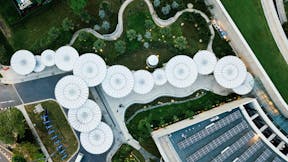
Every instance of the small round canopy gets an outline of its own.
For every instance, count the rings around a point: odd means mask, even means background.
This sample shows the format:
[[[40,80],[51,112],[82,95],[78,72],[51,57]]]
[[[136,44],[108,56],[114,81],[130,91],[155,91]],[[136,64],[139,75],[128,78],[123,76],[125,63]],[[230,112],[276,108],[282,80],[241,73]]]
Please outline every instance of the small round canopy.
[[[211,74],[214,70],[215,66],[217,62],[217,59],[214,53],[211,52],[206,50],[201,50],[197,52],[193,58],[193,59],[195,62],[196,63],[199,74],[206,75]]]
[[[155,55],[151,55],[146,59],[148,60],[146,60],[148,65],[153,66],[157,66],[159,62],[159,58]]]
[[[41,57],[39,56],[35,56],[36,64],[34,70],[34,72],[40,72],[44,70],[45,68],[45,66],[41,60]]]
[[[251,92],[254,86],[255,81],[254,80],[253,76],[248,72],[247,71],[247,75],[245,80],[239,87],[233,88],[233,91],[237,94],[241,95],[245,95]]]
[[[81,55],[79,59],[75,62],[73,70],[73,74],[82,78],[86,82],[89,87],[93,87],[99,85],[104,79],[106,75],[106,72],[107,70],[105,61],[99,56],[95,54],[91,53],[86,53],[88,54]]]
[[[102,87],[105,93],[112,97],[117,98],[125,97],[126,96],[133,90],[134,82],[133,75],[131,71],[126,67],[121,65],[115,65],[108,68],[106,76],[103,82],[102,83]]]
[[[134,92],[135,92],[139,94],[146,94],[148,93],[153,89],[154,85],[154,80],[152,74],[146,70],[139,70],[135,72],[134,73],[134,89],[133,87]]]
[[[30,51],[24,50],[19,50],[14,53],[10,61],[11,67],[17,74],[24,75],[30,74],[34,69],[36,65],[36,61],[34,56]]]
[[[154,80],[155,84],[160,86],[165,84],[167,81],[167,79],[165,71],[162,69],[157,69],[152,73]]]
[[[238,57],[234,56],[226,56],[221,59],[218,62],[215,67],[214,71],[214,75],[216,80],[222,87],[231,89],[239,86],[245,81],[247,73],[247,70],[244,63]]]
[[[75,62],[79,57],[79,55],[77,51],[73,47],[69,46],[64,46],[57,49],[55,57],[55,63],[58,68],[63,71],[71,71],[73,68]]]
[[[95,102],[91,100],[87,100],[84,105],[83,104],[80,108],[74,109],[70,109],[68,112],[68,120],[71,126],[75,129],[80,132],[88,132],[94,129],[98,126],[101,121],[101,116],[102,114],[100,109],[96,102]]]
[[[56,85],[55,90],[55,96],[57,101],[64,107],[69,109],[78,108],[81,106],[87,101],[89,93],[88,87],[85,82],[81,78],[71,75],[63,77],[61,80],[60,79]]]
[[[41,60],[44,65],[50,67],[50,66],[54,66],[55,64],[55,52],[52,50],[48,49],[44,51],[41,53]]]
[[[114,137],[113,138],[113,133],[111,129],[106,123],[102,122],[101,122],[96,129],[86,133],[81,133],[80,136],[80,140],[81,144],[86,151],[92,154],[100,154],[104,153],[109,150],[113,143]]]
[[[198,74],[197,67],[193,59],[185,55],[179,55],[170,59],[166,65],[165,70],[168,82],[175,87],[180,88],[185,88],[191,85],[196,81]]]

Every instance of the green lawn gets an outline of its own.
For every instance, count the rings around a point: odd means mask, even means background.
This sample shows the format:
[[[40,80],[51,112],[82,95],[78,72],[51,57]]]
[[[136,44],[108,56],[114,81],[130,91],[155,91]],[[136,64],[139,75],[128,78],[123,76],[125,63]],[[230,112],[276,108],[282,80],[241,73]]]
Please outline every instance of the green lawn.
[[[125,144],[123,144],[118,150],[114,156],[113,155],[112,162],[129,162],[127,161],[132,162],[145,162],[145,159],[144,158],[139,151],[135,150],[134,148],[129,145]]]
[[[67,159],[76,152],[78,145],[77,139],[76,138],[73,132],[60,107],[56,102],[52,101],[46,101],[41,103],[41,104],[43,108],[48,110],[49,116],[54,128],[61,139],[61,141],[65,148],[68,155]],[[34,105],[29,105],[25,107],[27,112],[28,112],[30,118],[33,123],[36,124],[35,128],[50,155],[54,153],[55,153],[52,157],[53,162],[54,161],[61,161],[61,157],[60,154],[56,153],[55,154],[56,150],[55,146],[56,147],[50,139],[52,135],[48,135],[47,131],[44,125],[40,116],[40,114],[35,114],[33,111],[36,104],[32,104]]]
[[[221,0],[226,9],[238,27],[257,57],[260,62],[268,74],[286,102],[288,102],[288,66],[281,54],[274,40],[267,24],[260,0]]]

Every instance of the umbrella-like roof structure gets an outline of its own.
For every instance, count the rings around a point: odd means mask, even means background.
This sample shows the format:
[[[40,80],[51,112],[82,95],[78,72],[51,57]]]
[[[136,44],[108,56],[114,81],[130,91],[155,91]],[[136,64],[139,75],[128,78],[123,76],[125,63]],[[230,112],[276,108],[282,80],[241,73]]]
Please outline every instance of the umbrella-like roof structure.
[[[45,66],[41,60],[41,57],[39,56],[35,56],[36,64],[34,70],[34,72],[40,72],[44,70],[45,68]]]
[[[133,87],[134,92],[135,92],[139,94],[146,94],[148,93],[153,89],[154,85],[154,80],[152,74],[146,70],[139,70],[135,72],[134,73],[134,89]]]
[[[107,70],[105,61],[99,56],[95,54],[91,53],[86,53],[88,54],[81,55],[79,59],[75,62],[73,70],[73,74],[82,78],[86,82],[89,87],[91,87],[99,85],[104,79],[106,75],[106,72]]]
[[[247,70],[245,65],[238,57],[234,56],[226,56],[222,58],[221,58],[216,65],[214,71],[214,75],[216,80],[222,87],[227,88],[231,88],[229,89],[235,88],[239,86],[245,81],[247,73]]]
[[[16,73],[22,75],[26,75],[32,72],[33,72],[34,69],[36,65],[36,61],[34,56],[30,51],[26,50],[17,50],[13,55],[10,61],[11,67]]]
[[[233,91],[237,94],[241,95],[245,95],[251,92],[254,86],[255,82],[253,76],[252,77],[251,73],[247,72],[247,75],[245,81],[239,86],[235,88],[233,88]]]
[[[80,136],[80,140],[81,144],[86,151],[92,154],[101,154],[109,150],[113,143],[114,137],[113,138],[113,133],[111,129],[106,123],[102,122],[101,122],[96,129],[86,133],[81,133]]]
[[[69,109],[78,108],[80,107],[87,101],[89,93],[88,87],[85,82],[85,81],[78,77],[71,75],[63,77],[61,80],[60,79],[56,85],[55,90],[55,96],[57,101],[64,107]]]
[[[185,88],[191,85],[196,81],[198,74],[197,67],[193,59],[185,55],[179,55],[174,57],[169,60],[165,67],[165,71],[167,78],[168,82],[172,85],[178,88]]]
[[[154,80],[155,84],[160,86],[165,84],[167,81],[167,79],[165,71],[162,69],[157,69],[152,73]]]
[[[155,55],[151,55],[147,58],[146,62],[149,66],[153,67],[157,66],[159,62],[159,58]]]
[[[119,98],[127,96],[133,89],[134,84],[134,80],[132,72],[126,67],[121,65],[115,65],[108,68],[106,76],[103,82],[102,83],[102,87],[105,93],[112,97],[117,98]]]
[[[200,50],[194,55],[193,59],[195,62],[196,63],[199,74],[206,75],[211,74],[213,72],[217,62],[217,58],[214,53],[211,52],[206,50]]]
[[[88,132],[94,129],[98,126],[101,121],[101,116],[102,114],[100,109],[97,103],[91,100],[87,100],[80,108],[74,109],[70,109],[68,112],[68,120],[71,126],[75,129],[80,132]]]
[[[57,67],[61,70],[66,71],[71,71],[73,68],[75,61],[79,58],[79,54],[78,54],[77,50],[70,46],[63,46],[58,49],[57,49],[55,57],[55,63]]]
[[[41,53],[41,60],[44,65],[50,67],[50,66],[54,66],[55,64],[55,51],[48,49],[44,51]]]

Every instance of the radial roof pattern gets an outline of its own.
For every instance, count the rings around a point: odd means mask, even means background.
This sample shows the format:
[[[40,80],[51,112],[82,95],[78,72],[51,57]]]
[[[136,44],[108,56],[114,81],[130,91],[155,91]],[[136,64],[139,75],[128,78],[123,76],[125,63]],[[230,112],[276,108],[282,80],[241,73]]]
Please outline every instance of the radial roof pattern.
[[[84,105],[83,104],[80,108],[74,109],[70,109],[68,112],[68,120],[71,126],[75,129],[80,132],[88,132],[94,129],[98,126],[101,121],[101,115],[102,115],[101,111],[99,107],[95,102],[91,100],[87,100]]]
[[[239,86],[243,83],[246,78],[247,70],[244,63],[237,57],[235,56],[226,56],[221,59],[218,62],[215,67],[214,74],[216,80],[219,84],[225,88],[235,88]]]
[[[35,56],[36,64],[34,70],[34,72],[40,72],[44,70],[45,68],[45,66],[41,60],[41,56]]]
[[[159,58],[155,55],[150,55],[147,59],[147,63],[152,66],[156,66],[159,62]]]
[[[114,139],[112,130],[111,129],[106,123],[101,122],[96,129],[93,130],[89,132],[80,134],[80,140],[81,144],[86,151],[92,154],[101,154],[109,150],[109,149],[113,143],[113,139]]]
[[[148,93],[153,89],[154,85],[154,80],[152,74],[146,70],[139,70],[135,72],[134,73],[134,89],[133,87],[134,92],[135,92],[139,94],[146,94]]]
[[[196,53],[193,59],[195,62],[196,63],[199,74],[206,75],[211,74],[214,70],[215,66],[217,62],[217,59],[214,53],[210,52],[206,50],[201,50]]]
[[[78,108],[84,104],[87,101],[89,93],[88,88],[88,87],[85,82],[81,78],[74,76],[70,75],[65,77],[64,76],[61,80],[60,79],[56,85],[55,90],[55,96],[57,101],[64,107],[69,109]]]
[[[79,58],[79,54],[78,53],[73,47],[69,46],[64,46],[57,49],[55,57],[55,61],[56,65],[60,70],[67,71],[71,71],[73,68],[75,61]]]
[[[82,55],[76,62],[75,62],[73,70],[74,75],[81,77],[86,82],[89,87],[92,87],[97,85],[101,83],[104,79],[106,75],[106,72],[107,70],[105,61],[99,56],[95,54],[91,53],[90,53]]]
[[[126,67],[121,65],[115,65],[108,68],[106,76],[103,82],[102,83],[102,87],[105,92],[106,93],[110,96],[115,98],[119,98],[127,96],[133,89],[134,83],[133,75],[130,70]]]
[[[41,53],[41,60],[45,66],[54,66],[55,64],[55,52],[52,50],[48,49],[44,51]]]
[[[34,55],[29,51],[25,50],[20,50],[16,52],[15,52],[12,57],[10,63],[11,64],[11,68],[18,74],[22,75],[26,75],[32,72],[33,72],[34,68],[35,68],[36,62]]]
[[[157,69],[152,73],[154,80],[155,84],[160,86],[165,84],[167,81],[167,79],[165,71],[162,69]]]
[[[247,75],[245,80],[239,87],[233,88],[233,91],[238,94],[241,95],[245,95],[251,92],[254,86],[255,81],[254,80],[253,76],[248,72],[247,71]]]
[[[172,85],[178,88],[185,88],[191,85],[196,81],[198,74],[197,67],[195,63],[192,58],[189,57],[184,55],[179,55],[170,59],[166,65],[165,70],[168,82]]]

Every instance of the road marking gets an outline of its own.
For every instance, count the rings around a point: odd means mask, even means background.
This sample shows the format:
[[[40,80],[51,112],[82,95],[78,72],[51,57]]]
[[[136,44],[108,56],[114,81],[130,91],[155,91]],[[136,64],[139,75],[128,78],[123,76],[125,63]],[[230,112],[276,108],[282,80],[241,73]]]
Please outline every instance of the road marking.
[[[12,84],[13,89],[14,88],[17,95],[21,103],[24,104],[24,103],[17,90],[14,84]]]

